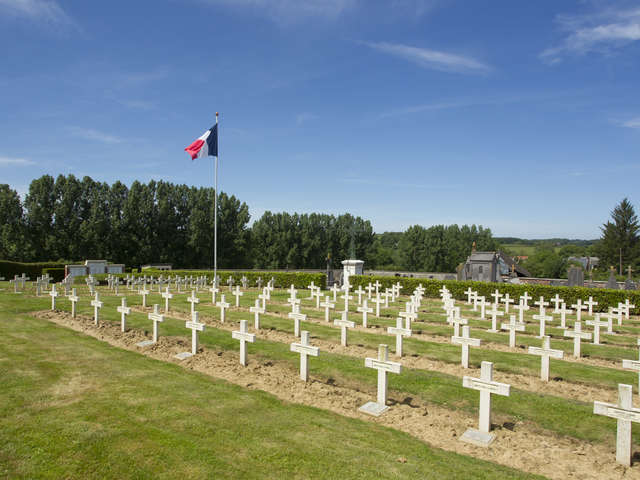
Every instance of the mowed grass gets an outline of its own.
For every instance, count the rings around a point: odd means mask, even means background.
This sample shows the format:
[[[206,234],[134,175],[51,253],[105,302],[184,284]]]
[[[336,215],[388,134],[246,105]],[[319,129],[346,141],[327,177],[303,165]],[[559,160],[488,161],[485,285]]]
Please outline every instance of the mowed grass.
[[[24,314],[25,310],[45,308],[48,299],[27,299],[0,293],[0,378],[3,387],[0,391],[0,477],[11,478],[414,478],[479,478],[484,479],[539,478],[490,463],[432,448],[405,434],[367,422],[346,418],[318,409],[283,402],[264,392],[252,391],[131,352],[115,348],[89,337]]]
[[[546,430],[583,440],[603,442],[609,444],[615,440],[615,422],[605,417],[592,415],[592,399],[577,401],[549,395],[542,395],[513,388],[509,397],[497,397],[492,398],[494,422],[500,423],[509,422],[517,424],[524,421],[531,422]],[[461,409],[477,416],[478,393],[462,387],[460,378],[435,371],[405,368],[401,375],[392,375],[389,381],[391,396],[402,402],[407,396],[454,409]],[[310,375],[324,382],[331,378],[333,383],[355,389],[365,389],[375,396],[376,372],[363,367],[363,359],[324,352],[310,362]],[[290,352],[287,344],[264,340],[258,335],[257,341],[249,346],[249,362],[275,361],[295,372],[298,368],[299,356]],[[238,342],[232,338],[230,332],[210,326],[198,336],[202,347],[219,350],[238,351]],[[498,365],[506,365],[517,360],[540,363],[535,357],[515,353],[472,350],[473,363],[479,363],[487,352],[503,362]],[[189,333],[184,326],[184,321],[172,318],[171,313],[159,327],[160,336],[175,336],[186,338]],[[105,305],[100,314],[101,321],[119,322],[119,316],[114,307],[120,303],[120,298],[103,295]],[[459,361],[459,347],[445,344],[431,344],[426,347],[433,356],[451,357],[451,361]],[[47,308],[48,299],[24,298],[17,297],[9,298],[17,309],[27,309],[29,305]],[[145,314],[134,313],[128,317],[128,326],[149,332],[151,323]],[[337,341],[339,330],[322,325],[306,324],[312,335],[332,337]],[[265,316],[263,323],[265,327],[292,331],[292,321]],[[360,336],[359,340],[376,345],[378,340],[388,343],[390,337],[369,333],[351,332]],[[585,377],[605,376],[610,369],[583,366]],[[231,311],[227,314],[228,322],[250,317],[247,313]],[[85,296],[78,311],[91,316],[92,310]],[[177,297],[171,302],[174,309],[189,309]],[[611,372],[622,375],[633,382],[638,377],[632,372]],[[199,311],[209,314],[218,309],[200,304]],[[640,431],[633,431],[634,442],[640,443]],[[60,304],[63,309],[68,310],[64,299]],[[560,362],[553,362],[553,370]],[[129,303],[134,305],[134,296]]]

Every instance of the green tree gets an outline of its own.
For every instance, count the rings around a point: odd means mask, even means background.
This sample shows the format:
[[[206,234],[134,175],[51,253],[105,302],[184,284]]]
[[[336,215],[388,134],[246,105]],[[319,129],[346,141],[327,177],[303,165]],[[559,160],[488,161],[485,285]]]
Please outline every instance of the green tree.
[[[638,228],[639,230],[638,218],[633,207],[626,197],[611,211],[611,220],[606,222],[601,228],[602,234],[601,238],[596,247],[596,250],[600,259],[600,265],[606,268],[611,265],[618,265],[620,260],[620,255],[622,255],[622,263],[627,264],[638,265],[639,247]]]
[[[12,189],[6,184],[0,184],[0,259],[18,261],[24,259],[24,254],[27,249],[25,233],[26,228],[22,205],[20,198],[16,191]]]
[[[552,246],[541,246],[536,249],[533,255],[529,256],[523,266],[535,277],[548,278],[561,278],[566,277],[567,264],[566,260],[556,252]]]
[[[52,176],[46,175],[32,181],[25,199],[27,233],[31,250],[28,256],[30,260],[40,260],[45,261],[53,258],[55,245],[54,224],[54,207],[55,203],[54,186],[54,180]]]

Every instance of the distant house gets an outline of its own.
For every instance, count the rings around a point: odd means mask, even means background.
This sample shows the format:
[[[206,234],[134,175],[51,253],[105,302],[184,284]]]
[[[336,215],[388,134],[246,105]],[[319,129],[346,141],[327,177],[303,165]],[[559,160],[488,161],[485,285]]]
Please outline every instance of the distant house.
[[[578,257],[572,256],[567,258],[568,261],[578,263],[587,271],[591,270],[599,265],[599,257]]]
[[[104,260],[86,260],[83,264],[65,265],[65,277],[72,277],[83,275],[105,274],[112,273],[114,274],[119,273],[124,273],[125,268],[125,264],[111,264]]]
[[[485,252],[473,251],[459,270],[458,275],[459,280],[467,280],[491,282],[505,282],[517,277],[529,277],[530,273],[523,267],[517,263],[515,259],[500,251],[489,251]]]

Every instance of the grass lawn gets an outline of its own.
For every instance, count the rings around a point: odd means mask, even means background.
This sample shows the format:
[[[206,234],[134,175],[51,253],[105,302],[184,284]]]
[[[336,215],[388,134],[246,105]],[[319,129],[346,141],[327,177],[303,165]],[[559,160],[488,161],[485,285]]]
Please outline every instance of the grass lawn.
[[[200,478],[477,478],[488,479],[537,478],[501,466],[432,448],[401,432],[309,407],[285,403],[266,393],[247,390],[177,366],[113,347],[89,337],[25,315],[26,311],[46,308],[49,299],[36,299],[0,293],[0,378],[3,387],[0,391],[0,478]]]

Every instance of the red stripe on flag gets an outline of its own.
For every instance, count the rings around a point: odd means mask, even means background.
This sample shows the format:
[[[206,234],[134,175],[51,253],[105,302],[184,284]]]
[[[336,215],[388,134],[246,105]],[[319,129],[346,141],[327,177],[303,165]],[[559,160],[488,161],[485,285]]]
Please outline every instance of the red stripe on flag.
[[[205,142],[201,139],[196,139],[192,144],[185,148],[185,151],[190,154],[190,155],[193,161],[196,157],[197,159],[198,154]]]

